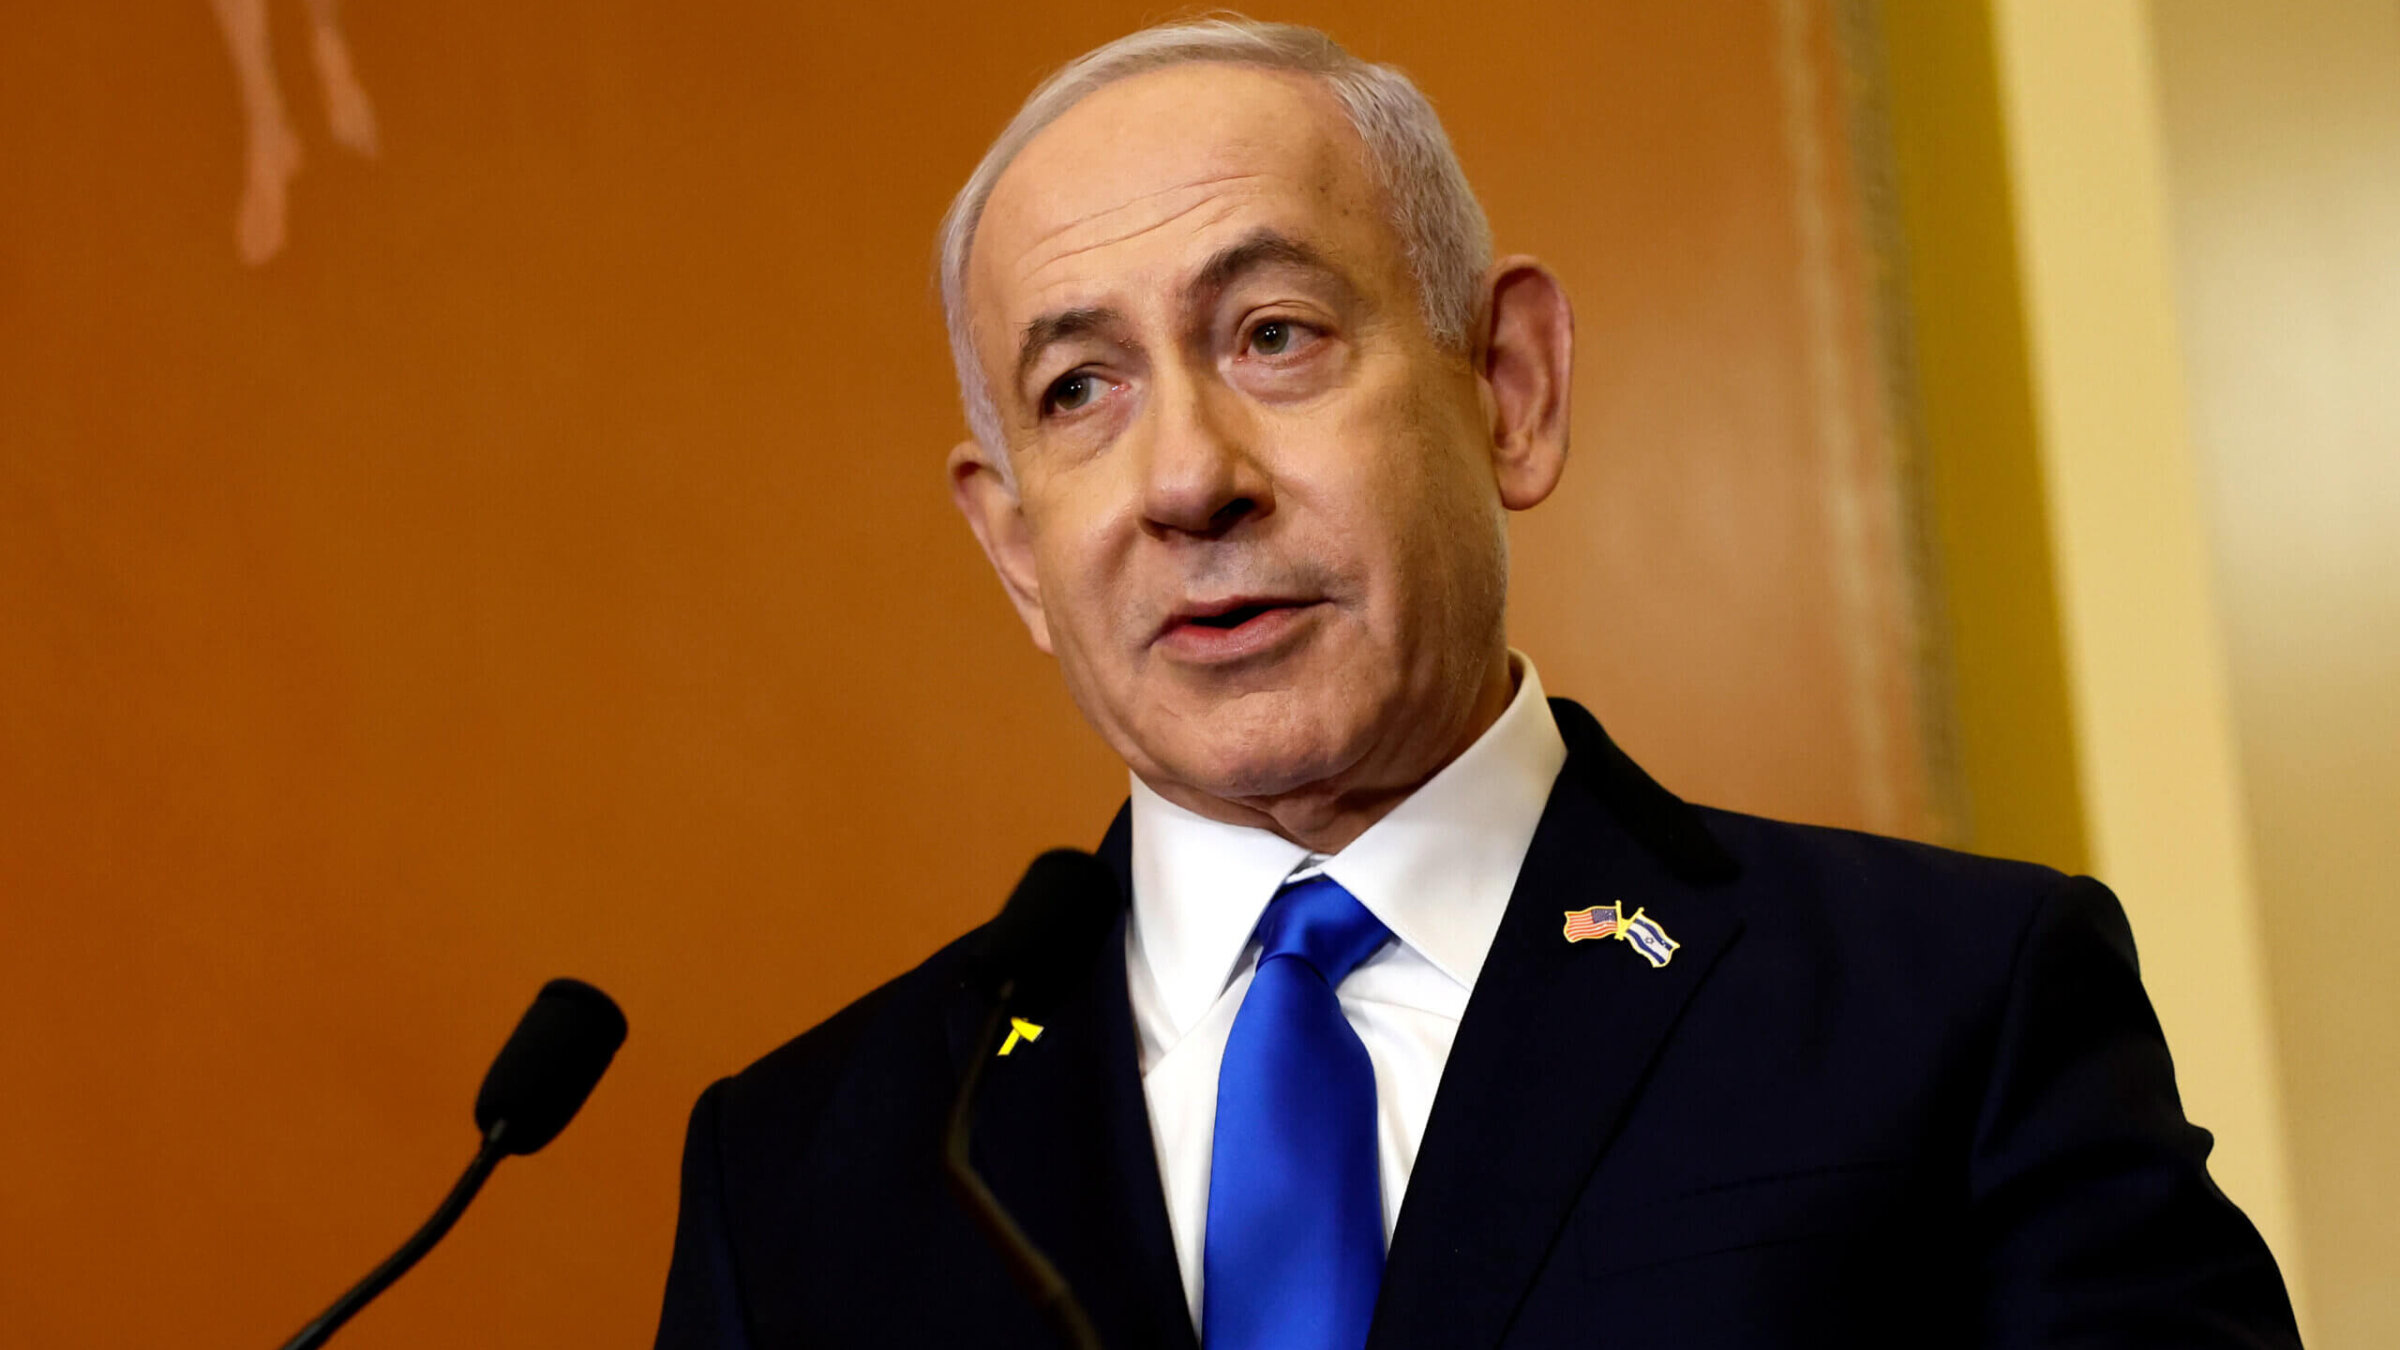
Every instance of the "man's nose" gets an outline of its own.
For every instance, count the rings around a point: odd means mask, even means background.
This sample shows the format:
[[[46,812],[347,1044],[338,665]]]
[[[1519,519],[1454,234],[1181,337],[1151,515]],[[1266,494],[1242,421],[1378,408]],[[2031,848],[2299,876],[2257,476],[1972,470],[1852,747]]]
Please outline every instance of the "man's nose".
[[[1145,526],[1153,535],[1215,538],[1273,510],[1272,482],[1255,452],[1256,429],[1234,395],[1204,374],[1179,370],[1165,373],[1154,388],[1143,500]]]

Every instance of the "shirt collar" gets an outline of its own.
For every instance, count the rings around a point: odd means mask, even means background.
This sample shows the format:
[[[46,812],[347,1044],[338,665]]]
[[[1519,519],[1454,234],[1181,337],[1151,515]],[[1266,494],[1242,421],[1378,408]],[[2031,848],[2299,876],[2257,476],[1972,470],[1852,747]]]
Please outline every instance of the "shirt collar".
[[[1352,894],[1401,940],[1463,988],[1472,991],[1566,752],[1531,660],[1512,650],[1509,657],[1519,676],[1516,693],[1500,718],[1464,752],[1335,856],[1322,860],[1322,870]],[[1264,908],[1289,875],[1311,857],[1308,850],[1267,830],[1212,821],[1171,803],[1134,777],[1131,802],[1134,941],[1178,1037],[1200,1021],[1231,981]]]

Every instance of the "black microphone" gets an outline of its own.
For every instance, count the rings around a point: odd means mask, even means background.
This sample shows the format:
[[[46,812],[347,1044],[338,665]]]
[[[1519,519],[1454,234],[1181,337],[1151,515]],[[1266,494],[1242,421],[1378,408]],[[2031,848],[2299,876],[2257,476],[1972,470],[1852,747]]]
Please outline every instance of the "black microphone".
[[[967,973],[967,986],[989,1004],[978,1040],[972,1044],[949,1117],[943,1164],[954,1193],[1005,1263],[1023,1293],[1037,1306],[1064,1343],[1075,1350],[1101,1350],[1096,1331],[1064,1277],[1021,1229],[972,1166],[969,1153],[975,1098],[987,1061],[995,1056],[1001,1029],[1011,1015],[1044,1015],[1092,966],[1124,903],[1113,871],[1088,853],[1060,848],[1037,857],[985,935]]]
[[[503,1157],[535,1153],[557,1136],[581,1108],[627,1035],[627,1022],[615,1003],[601,990],[577,980],[560,978],[544,986],[488,1070],[475,1104],[475,1120],[484,1140],[474,1159],[433,1215],[401,1247],[286,1343],[283,1350],[314,1350],[376,1296],[407,1272],[449,1231]]]

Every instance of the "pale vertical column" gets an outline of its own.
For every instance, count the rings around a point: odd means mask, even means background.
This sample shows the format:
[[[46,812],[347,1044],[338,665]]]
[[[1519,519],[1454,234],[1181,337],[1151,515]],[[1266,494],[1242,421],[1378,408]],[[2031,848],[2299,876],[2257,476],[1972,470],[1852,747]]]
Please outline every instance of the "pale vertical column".
[[[2023,278],[2028,347],[2092,866],[2125,900],[2141,949],[2145,979],[2169,1037],[2188,1113],[2218,1135],[2212,1173],[2264,1232],[2290,1279],[2298,1262],[2255,899],[2210,569],[2187,422],[2149,34],[2140,0],[1993,0],[1994,35]]]
[[[2400,981],[2400,907],[2388,840],[2400,815],[2400,356],[2400,0],[2246,0],[2241,3],[2157,3],[2151,8],[2177,259],[2179,322],[2226,639],[2233,720],[2239,740],[2291,1153],[2295,1205],[2307,1257],[2317,1350],[2400,1347]]]

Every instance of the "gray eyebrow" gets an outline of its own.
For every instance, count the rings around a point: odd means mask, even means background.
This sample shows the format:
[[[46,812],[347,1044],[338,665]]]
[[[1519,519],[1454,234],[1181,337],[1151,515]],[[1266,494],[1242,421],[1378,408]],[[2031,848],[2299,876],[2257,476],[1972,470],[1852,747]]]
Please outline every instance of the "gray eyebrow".
[[[1052,345],[1121,324],[1123,316],[1113,309],[1101,307],[1069,309],[1039,316],[1027,324],[1021,336],[1014,385],[1021,389],[1026,376],[1044,351]]]
[[[1335,282],[1347,295],[1354,291],[1347,274],[1319,250],[1270,228],[1262,228],[1211,256],[1185,288],[1185,298],[1190,307],[1197,308],[1215,293],[1224,290],[1247,273],[1269,266],[1287,266],[1306,270]]]
[[[1205,307],[1207,301],[1249,273],[1272,265],[1303,269],[1334,282],[1348,299],[1356,293],[1346,273],[1318,250],[1270,228],[1262,228],[1211,255],[1184,288],[1185,305],[1194,311]],[[1013,386],[1021,390],[1027,375],[1046,350],[1055,344],[1121,325],[1125,320],[1119,311],[1105,307],[1077,307],[1042,315],[1028,322],[1021,333]]]

